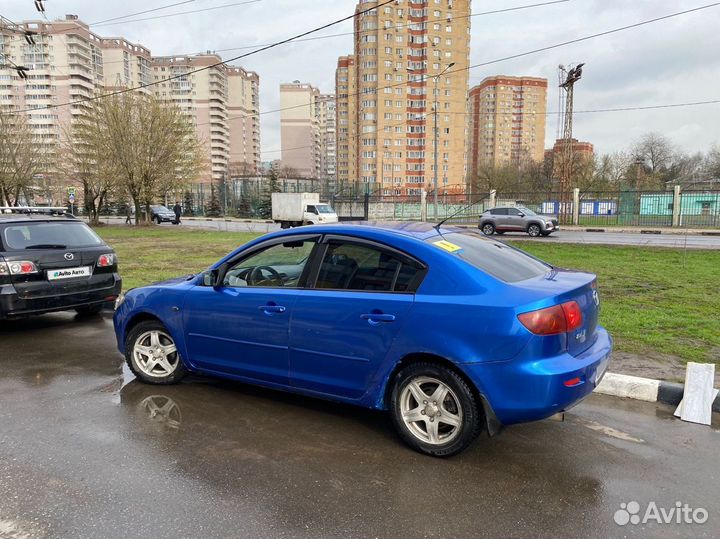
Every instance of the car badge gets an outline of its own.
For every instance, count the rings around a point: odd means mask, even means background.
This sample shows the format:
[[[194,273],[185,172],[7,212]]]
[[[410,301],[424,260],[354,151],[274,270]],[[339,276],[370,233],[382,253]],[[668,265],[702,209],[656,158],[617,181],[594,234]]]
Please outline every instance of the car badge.
[[[72,253],[66,253],[64,256],[64,258],[68,261],[72,261],[74,258],[74,254]]]

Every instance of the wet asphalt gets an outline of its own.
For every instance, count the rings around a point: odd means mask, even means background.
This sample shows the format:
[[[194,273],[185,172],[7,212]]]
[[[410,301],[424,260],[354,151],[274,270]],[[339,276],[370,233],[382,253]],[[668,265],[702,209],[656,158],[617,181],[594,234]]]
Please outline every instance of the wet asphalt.
[[[64,313],[0,324],[0,538],[41,537],[177,538],[254,537],[720,537],[720,418],[710,428],[679,422],[667,406],[595,395],[565,415],[565,422],[550,420],[508,428],[496,438],[482,437],[470,450],[450,460],[433,459],[412,452],[397,439],[385,414],[196,376],[175,387],[146,386],[133,379],[116,350],[109,317],[83,319]],[[612,517],[622,504],[632,501],[672,508],[677,500],[708,511],[706,524],[617,525]]]

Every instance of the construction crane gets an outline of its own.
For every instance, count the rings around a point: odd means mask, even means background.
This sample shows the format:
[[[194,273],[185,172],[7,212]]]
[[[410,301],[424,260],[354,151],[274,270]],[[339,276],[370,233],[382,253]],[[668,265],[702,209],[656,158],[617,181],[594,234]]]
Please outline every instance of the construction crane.
[[[558,127],[558,133],[562,125],[562,135],[560,139],[562,144],[561,165],[559,173],[560,178],[560,201],[559,216],[562,223],[567,224],[571,217],[571,197],[573,166],[573,122],[574,86],[582,77],[582,69],[585,63],[579,63],[573,66],[559,66],[560,108]],[[563,106],[561,97],[565,97]]]

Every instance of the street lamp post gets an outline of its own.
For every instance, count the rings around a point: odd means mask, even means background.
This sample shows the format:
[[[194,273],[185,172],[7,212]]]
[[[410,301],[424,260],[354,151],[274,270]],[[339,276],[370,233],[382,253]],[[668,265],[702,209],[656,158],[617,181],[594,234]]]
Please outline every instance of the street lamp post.
[[[439,215],[438,196],[438,192],[439,188],[438,183],[438,150],[439,141],[438,118],[438,83],[441,76],[456,64],[452,62],[434,77],[434,154],[433,158],[434,164],[433,185],[434,189],[433,195],[434,211],[434,217],[436,221]]]

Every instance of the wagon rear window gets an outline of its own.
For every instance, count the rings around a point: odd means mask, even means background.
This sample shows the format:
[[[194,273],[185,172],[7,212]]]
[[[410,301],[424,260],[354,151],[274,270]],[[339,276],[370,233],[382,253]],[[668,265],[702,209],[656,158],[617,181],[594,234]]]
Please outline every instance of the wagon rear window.
[[[476,233],[469,231],[442,235],[443,244],[438,246],[490,275],[506,282],[516,282],[545,275],[551,270],[550,266],[534,258],[519,250],[499,242],[488,239]],[[427,239],[431,243],[437,243],[438,237]]]
[[[9,250],[38,249],[59,249],[89,247],[102,245],[103,241],[87,226],[83,223],[77,222],[45,222],[27,223],[6,226],[2,232],[2,244]]]

